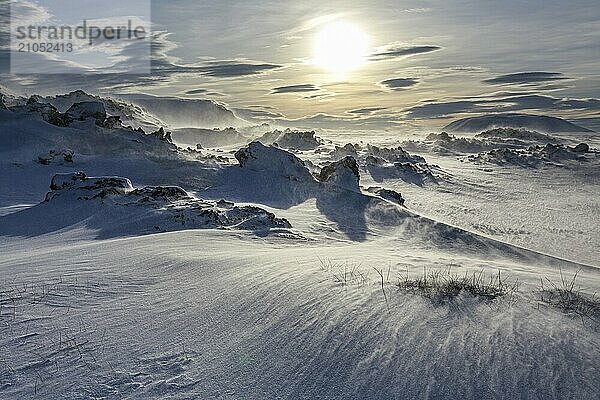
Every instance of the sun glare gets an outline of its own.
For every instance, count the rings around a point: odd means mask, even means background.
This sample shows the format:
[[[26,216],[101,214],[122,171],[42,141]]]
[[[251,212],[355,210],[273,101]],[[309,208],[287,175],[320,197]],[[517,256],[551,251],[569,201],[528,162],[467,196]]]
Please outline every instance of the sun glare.
[[[344,74],[350,72],[359,68],[366,62],[368,54],[368,37],[361,28],[353,24],[346,22],[337,21],[329,24],[316,35],[314,45],[314,63],[319,66],[335,74]]]

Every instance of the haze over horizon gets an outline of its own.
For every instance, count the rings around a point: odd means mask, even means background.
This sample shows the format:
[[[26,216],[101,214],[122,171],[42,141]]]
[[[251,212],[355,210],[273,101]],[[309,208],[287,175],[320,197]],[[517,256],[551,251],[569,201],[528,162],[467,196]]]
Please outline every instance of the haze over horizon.
[[[165,1],[152,1],[152,74],[17,75],[8,73],[6,66],[11,49],[6,34],[0,37],[1,84],[20,93],[58,94],[78,89],[104,95],[145,93],[153,95],[216,100],[243,114],[254,122],[278,121],[306,126],[341,129],[397,129],[440,127],[457,118],[500,112],[534,113],[561,117],[593,129],[600,125],[600,45],[600,9],[594,0],[578,0],[568,3],[557,1],[423,1],[359,0],[320,2],[230,1],[211,2],[187,0]],[[37,1],[19,1],[20,12],[35,15],[37,21],[58,21]],[[0,24],[7,26],[9,1],[2,1]],[[137,57],[125,48],[114,58],[120,62]]]

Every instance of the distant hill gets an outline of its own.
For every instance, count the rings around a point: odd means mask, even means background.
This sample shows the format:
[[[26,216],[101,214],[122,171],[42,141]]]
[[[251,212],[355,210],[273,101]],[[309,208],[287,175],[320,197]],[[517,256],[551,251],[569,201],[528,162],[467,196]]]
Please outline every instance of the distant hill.
[[[495,128],[503,127],[512,128],[523,128],[548,133],[573,132],[594,132],[586,128],[579,126],[560,118],[539,115],[519,114],[494,114],[475,117],[465,118],[453,122],[443,128],[444,131],[454,133],[480,132]]]

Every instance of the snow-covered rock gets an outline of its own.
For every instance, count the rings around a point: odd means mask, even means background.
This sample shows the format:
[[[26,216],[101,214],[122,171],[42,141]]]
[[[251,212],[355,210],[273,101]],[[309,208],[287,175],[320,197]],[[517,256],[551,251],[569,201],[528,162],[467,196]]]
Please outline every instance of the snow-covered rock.
[[[590,151],[590,146],[586,143],[580,143],[573,148],[573,151],[577,153],[586,153]]]
[[[107,115],[105,107],[103,103],[99,101],[87,101],[73,104],[66,112],[66,116],[74,120],[82,121],[91,118],[95,119],[97,124],[101,124],[106,120]]]
[[[134,129],[141,127],[146,130],[154,130],[158,127],[164,125],[164,122],[149,113],[138,106],[118,99],[108,98],[92,95],[81,90],[77,90],[66,94],[46,97],[41,100],[53,105],[60,112],[64,113],[76,103],[87,102],[102,102],[108,114],[112,116],[118,116],[124,125],[130,126]]]
[[[266,146],[260,142],[254,141],[247,146],[239,150],[235,153],[235,157],[238,161],[241,167],[255,171],[272,173],[273,175],[285,177],[292,180],[303,181],[315,181],[309,170],[303,161],[294,155],[284,150],[271,146]]]
[[[69,149],[64,149],[62,150],[51,150],[47,153],[38,155],[37,162],[43,165],[57,164],[62,165],[68,164],[72,164],[74,160],[74,151]]]
[[[534,168],[546,165],[561,165],[565,164],[587,162],[591,160],[585,157],[585,153],[589,151],[589,147],[582,146],[576,151],[577,147],[572,148],[567,146],[548,143],[544,146],[537,145],[522,149],[512,149],[504,148],[496,149],[476,155],[468,156],[468,160],[477,164],[484,163],[488,163],[500,165],[510,165],[523,167]],[[587,150],[586,152],[580,150]]]
[[[418,155],[414,155],[407,152],[401,147],[391,148],[368,145],[367,150],[368,155],[380,158],[392,163],[398,162],[407,163],[425,163],[426,159]]]
[[[401,193],[397,192],[393,190],[379,187],[368,187],[367,192],[374,194],[386,200],[390,201],[404,207],[405,201]]]
[[[257,231],[268,230],[276,228],[283,229],[291,228],[290,223],[261,208],[253,206],[237,206],[232,202],[196,199],[178,186],[153,186],[134,188],[129,179],[120,177],[88,177],[82,172],[68,174],[58,174],[53,177],[51,184],[51,191],[47,195],[44,204],[61,208],[78,206],[80,211],[89,205],[93,213],[101,212],[104,217],[96,220],[100,230],[113,230],[115,225],[126,223],[128,216],[137,224],[123,229],[125,233],[132,229],[138,234],[186,229],[208,229],[227,228]],[[116,220],[116,215],[120,215],[121,220]]]
[[[351,156],[347,156],[347,157],[323,167],[319,175],[319,180],[332,185],[353,191],[360,192],[360,188],[359,184],[360,180],[360,176],[359,167],[355,159]]]
[[[168,142],[169,143],[173,143],[172,137],[172,133],[170,132],[165,132],[164,128],[162,127],[156,131],[149,134],[158,138],[162,141]]]
[[[438,183],[438,178],[433,172],[432,168],[437,168],[439,171],[439,167],[433,166],[433,167],[426,163],[420,163],[400,162],[390,163],[378,157],[371,157],[366,159],[365,168],[376,182],[381,182],[388,179],[400,179],[406,182],[421,186],[427,183]]]
[[[48,103],[40,102],[39,96],[32,96],[23,104],[17,104],[8,108],[9,110],[19,114],[31,114],[53,125],[64,127],[69,126],[72,120],[59,112],[54,106]]]
[[[559,141],[557,138],[534,131],[521,128],[517,129],[513,128],[497,128],[489,130],[480,133],[475,136],[477,138],[488,139],[492,138],[497,139],[512,139],[537,142],[550,143],[555,143]]]
[[[283,131],[277,130],[264,134],[259,140],[264,143],[276,145],[280,147],[288,149],[305,151],[308,150],[313,150],[320,146],[323,142],[316,135],[315,131],[294,131],[288,128]]]
[[[119,129],[123,127],[122,120],[121,122],[121,117],[117,115],[118,116],[108,116],[105,121],[100,125],[103,127],[109,129]]]
[[[56,174],[52,179],[50,187],[52,191],[47,194],[45,201],[50,201],[60,196],[66,195],[70,197],[74,197],[81,200],[86,200],[98,198],[104,198],[110,195],[120,195],[128,193],[133,190],[133,186],[130,180],[126,178],[116,177],[88,177],[81,171],[76,173],[62,174]]]
[[[186,146],[193,146],[200,145],[204,148],[212,148],[250,142],[249,138],[242,134],[236,129],[232,127],[222,129],[218,128],[211,129],[195,128],[182,128],[173,130],[173,140],[177,143]]]
[[[352,156],[356,158],[358,157],[358,152],[362,150],[362,147],[358,144],[348,143],[343,146],[336,146],[332,152],[332,156],[337,159],[342,158],[346,156]]]

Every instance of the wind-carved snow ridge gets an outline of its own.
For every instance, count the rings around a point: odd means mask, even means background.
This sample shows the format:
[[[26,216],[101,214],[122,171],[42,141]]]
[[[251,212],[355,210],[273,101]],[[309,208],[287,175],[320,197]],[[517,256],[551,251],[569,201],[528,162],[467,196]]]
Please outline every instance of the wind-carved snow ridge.
[[[7,216],[0,233],[15,236],[31,236],[54,231],[81,223],[98,232],[99,237],[123,236],[194,229],[233,229],[268,233],[269,231],[286,233],[291,226],[289,222],[261,208],[252,206],[239,206],[225,200],[215,201],[195,198],[178,186],[152,186],[135,188],[129,179],[120,177],[88,177],[82,172],[77,173],[57,174],[52,179],[51,190],[46,196],[44,202],[30,209]],[[25,222],[19,227],[12,225],[10,219],[17,219]]]

